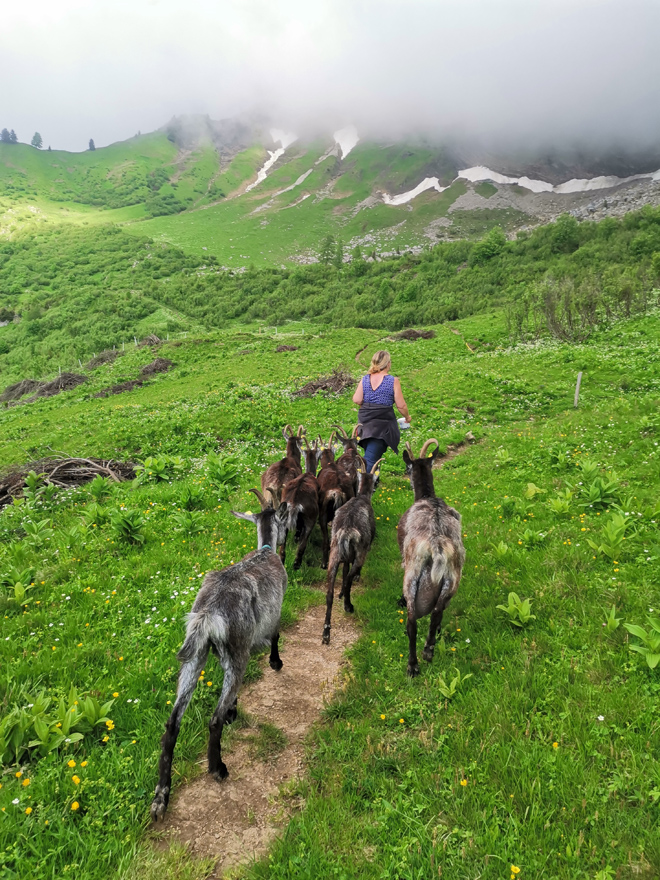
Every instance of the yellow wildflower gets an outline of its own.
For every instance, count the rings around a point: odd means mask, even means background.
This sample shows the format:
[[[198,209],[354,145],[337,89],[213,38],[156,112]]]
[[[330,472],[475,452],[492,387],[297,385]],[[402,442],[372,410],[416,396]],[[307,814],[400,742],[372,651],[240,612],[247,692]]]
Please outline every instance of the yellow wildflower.
[[[27,807],[25,810],[25,812],[28,816],[29,815],[32,813],[32,809],[31,807]]]
[[[464,787],[467,786],[467,779],[461,779],[460,784],[460,785]]]
[[[68,762],[67,766],[70,768],[75,768],[76,766],[76,762],[72,759]]]
[[[80,779],[77,775],[73,775],[72,778],[72,780],[75,785],[79,785],[80,783]]]
[[[71,810],[75,811],[79,809],[79,802],[75,801],[71,804]]]

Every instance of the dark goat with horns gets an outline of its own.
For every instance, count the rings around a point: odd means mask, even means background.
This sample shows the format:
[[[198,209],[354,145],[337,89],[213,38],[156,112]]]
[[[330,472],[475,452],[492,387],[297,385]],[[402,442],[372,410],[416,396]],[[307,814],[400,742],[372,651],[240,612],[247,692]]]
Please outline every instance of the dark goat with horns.
[[[350,596],[352,583],[359,575],[375,535],[375,519],[371,501],[379,466],[382,459],[374,464],[369,474],[363,461],[360,457],[358,467],[358,494],[346,502],[337,512],[333,522],[331,543],[327,577],[326,614],[322,639],[323,644],[330,644],[331,619],[335,582],[339,565],[343,563],[343,576],[340,597],[344,599],[344,610],[351,614],[354,610]]]
[[[282,459],[270,465],[261,477],[261,483],[262,493],[271,489],[280,494],[286,484],[302,474],[301,457],[301,448],[302,438],[305,432],[302,424],[294,435],[291,426],[287,424],[283,430],[283,436],[286,441],[286,454]]]
[[[434,459],[439,458],[438,441],[432,437],[423,446],[418,459],[414,457],[410,444],[406,443],[403,457],[416,501],[402,516],[398,525],[398,541],[404,570],[403,597],[407,611],[407,633],[409,641],[408,675],[412,677],[420,674],[416,651],[417,621],[430,613],[429,631],[423,654],[424,661],[432,662],[437,634],[442,624],[443,612],[458,589],[465,559],[465,551],[461,536],[461,515],[435,495],[432,468]],[[433,443],[436,447],[430,456],[426,454]]]
[[[177,658],[183,662],[178,680],[176,701],[165,728],[159,765],[159,778],[151,808],[151,815],[154,820],[162,819],[166,811],[171,791],[172,758],[183,715],[191,699],[210,650],[214,653],[224,671],[224,678],[219,701],[209,726],[208,771],[219,782],[229,774],[221,756],[221,740],[224,725],[233,723],[237,716],[237,695],[243,679],[251,650],[270,644],[270,665],[275,671],[283,668],[278,649],[280,620],[282,603],[287,584],[287,574],[275,551],[286,535],[287,506],[284,502],[275,509],[258,490],[254,489],[263,509],[257,514],[232,512],[234,516],[253,522],[257,526],[258,549],[249,553],[238,563],[222,570],[209,572],[204,579],[188,617],[186,638]]]

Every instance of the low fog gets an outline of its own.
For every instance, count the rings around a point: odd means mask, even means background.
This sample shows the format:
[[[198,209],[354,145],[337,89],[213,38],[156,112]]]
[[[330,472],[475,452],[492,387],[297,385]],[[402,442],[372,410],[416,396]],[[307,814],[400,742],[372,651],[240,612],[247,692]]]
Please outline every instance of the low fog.
[[[160,127],[175,114],[208,114],[215,119],[253,113],[268,117],[276,126],[299,132],[329,131],[352,122],[363,137],[397,138],[417,134],[437,140],[451,139],[499,146],[584,145],[648,148],[660,139],[660,4],[655,0],[417,0],[209,0],[185,3],[180,0],[60,0],[5,4],[0,42],[4,73],[0,111],[0,127],[14,128],[20,140],[28,143],[36,130],[53,149],[84,150],[91,137],[100,146]]]

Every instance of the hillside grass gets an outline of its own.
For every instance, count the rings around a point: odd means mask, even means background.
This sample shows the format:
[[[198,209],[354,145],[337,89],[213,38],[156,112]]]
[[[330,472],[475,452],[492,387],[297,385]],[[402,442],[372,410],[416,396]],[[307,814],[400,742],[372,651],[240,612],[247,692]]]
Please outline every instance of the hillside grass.
[[[396,521],[413,499],[399,458],[388,452],[374,504],[378,530],[354,603],[363,635],[351,652],[351,670],[308,745],[308,775],[296,785],[302,806],[266,860],[243,871],[252,878],[481,876],[501,879],[514,864],[528,878],[654,877],[659,873],[658,676],[629,646],[637,640],[620,627],[609,632],[603,625],[612,605],[623,622],[643,625],[658,609],[659,516],[657,496],[660,323],[656,315],[620,323],[578,346],[546,341],[508,347],[502,312],[491,312],[437,328],[437,338],[414,343],[388,341],[376,330],[295,325],[287,339],[298,351],[275,353],[283,338],[247,327],[174,340],[157,350],[176,366],[144,388],[114,398],[93,399],[94,391],[135,374],[155,353],[133,347],[112,366],[94,369],[89,386],[0,413],[3,466],[53,450],[141,461],[150,456],[181,456],[168,481],[112,487],[96,508],[89,488],[29,499],[0,513],[0,575],[17,563],[31,571],[33,586],[24,609],[11,603],[3,586],[3,638],[0,642],[0,698],[6,713],[34,702],[37,693],[66,698],[71,687],[111,704],[106,723],[45,757],[6,762],[0,781],[0,872],[10,878],[66,876],[107,879],[110,864],[121,877],[134,861],[138,876],[162,730],[174,692],[184,620],[204,571],[228,564],[255,546],[254,532],[229,514],[254,506],[246,492],[282,450],[281,425],[305,423],[311,436],[357,417],[349,395],[327,399],[292,399],[291,390],[341,364],[360,376],[372,348],[388,346],[413,416],[412,444],[435,435],[444,449],[471,431],[477,441],[435,473],[436,490],[461,511],[468,555],[461,586],[447,613],[434,661],[412,682],[405,677],[406,635],[398,607],[402,577],[396,541]],[[208,723],[221,681],[212,662],[185,718],[174,761],[175,781],[188,777],[205,745]],[[301,572],[289,571],[284,623],[321,598],[318,531]],[[123,506],[143,518],[144,544],[123,544],[107,516]],[[519,630],[497,608],[512,590],[532,601],[533,620]],[[225,490],[213,482],[209,454],[219,452],[237,460],[237,483]],[[618,509],[628,521],[616,558],[595,551]],[[166,870],[171,877],[203,876],[203,866],[186,865],[176,853]],[[201,531],[188,535],[176,517],[184,506],[194,506]],[[467,677],[450,700],[439,689],[456,674]],[[600,501],[588,494],[595,479],[612,484]],[[577,371],[583,371],[580,407],[571,406]]]

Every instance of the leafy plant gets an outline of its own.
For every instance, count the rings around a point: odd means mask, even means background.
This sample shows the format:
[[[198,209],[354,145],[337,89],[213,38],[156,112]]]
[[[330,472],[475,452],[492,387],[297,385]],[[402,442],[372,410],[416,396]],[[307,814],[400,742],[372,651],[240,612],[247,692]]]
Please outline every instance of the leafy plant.
[[[472,677],[472,674],[461,676],[460,671],[454,667],[455,676],[448,684],[443,675],[441,675],[438,679],[437,687],[441,694],[448,700],[452,699],[455,694],[465,681]]]
[[[203,486],[197,485],[185,485],[181,493],[179,499],[180,506],[188,511],[204,507],[205,498],[205,494]]]
[[[110,519],[113,530],[118,539],[125,542],[133,544],[142,544],[145,540],[144,530],[145,520],[144,516],[137,510],[120,509],[111,514]]]
[[[606,522],[602,535],[602,541],[600,544],[589,538],[588,543],[598,555],[604,555],[613,560],[621,554],[623,547],[623,541],[626,540],[625,534],[628,524],[628,519],[622,514],[617,512],[612,514],[610,519]]]
[[[606,621],[604,625],[607,633],[612,633],[619,627],[621,619],[616,617],[616,607],[613,605],[609,613],[606,617]]]
[[[531,614],[531,600],[527,599],[521,600],[517,593],[511,591],[508,596],[508,605],[498,604],[497,608],[507,614],[510,623],[518,627],[523,627],[527,625],[531,619],[536,619],[535,615]]]
[[[23,490],[23,494],[26,500],[30,502],[35,502],[38,498],[44,494],[46,488],[43,479],[45,475],[44,473],[37,474],[34,470],[28,472],[25,478],[25,484]]]
[[[513,458],[505,448],[501,447],[496,451],[495,457],[496,465],[503,466],[511,463],[515,460]]]
[[[89,484],[88,488],[90,493],[98,504],[99,504],[112,493],[112,486],[109,480],[98,474]]]
[[[92,502],[86,506],[83,516],[84,522],[88,525],[100,525],[108,521],[110,514],[104,507],[95,502]]]
[[[528,500],[532,500],[536,495],[545,493],[547,491],[537,486],[533,483],[529,482],[525,490],[524,495]]]
[[[31,698],[26,698],[27,705],[13,707],[0,722],[0,764],[4,766],[13,761],[17,763],[33,748],[42,758],[63,746],[80,741],[97,726],[113,724],[107,716],[115,700],[101,704],[92,696],[80,694],[72,684],[66,698],[62,696],[52,708],[53,701],[44,691]]]
[[[173,518],[177,525],[179,530],[187,534],[195,534],[204,530],[204,514],[198,511],[182,511],[175,514]]]
[[[136,477],[135,482],[137,486],[147,482],[158,482],[165,481],[170,482],[182,473],[185,468],[185,460],[180,456],[168,456],[165,455],[157,457],[147,457],[142,464],[136,468]]]
[[[220,497],[226,497],[231,493],[231,489],[237,485],[239,480],[239,469],[238,462],[235,456],[219,456],[212,453],[207,456],[207,466],[209,479],[212,484],[218,493]]]
[[[549,499],[547,503],[551,511],[557,515],[564,516],[570,513],[571,505],[571,501],[574,494],[568,487],[563,490],[558,492],[555,498]]]
[[[519,543],[528,549],[539,545],[545,540],[546,534],[542,532],[533,530],[527,527],[519,539]]]
[[[568,467],[571,462],[571,448],[563,444],[554,444],[548,448],[551,467],[556,470],[562,470]]]
[[[588,481],[592,480],[597,476],[601,466],[596,462],[588,458],[583,458],[579,461],[578,466],[584,479]]]
[[[495,556],[500,560],[505,558],[509,553],[510,549],[508,544],[501,539],[498,544],[491,543],[492,548]]]
[[[511,497],[505,497],[501,505],[502,513],[503,518],[509,518],[513,517],[516,513],[518,509],[518,499]]]
[[[51,527],[51,519],[45,519],[40,521],[27,520],[23,522],[23,527],[26,533],[26,539],[29,544],[33,546],[37,546],[48,540],[54,535],[54,531]]]
[[[656,618],[648,617],[647,621],[650,627],[649,632],[639,625],[624,623],[624,626],[630,634],[639,638],[642,644],[630,644],[630,649],[644,656],[649,668],[654,669],[660,662],[660,619]]]
[[[610,478],[602,477],[597,477],[588,485],[584,484],[581,488],[582,499],[581,504],[585,507],[589,506],[597,509],[605,509],[616,504],[619,500],[620,496],[620,485],[618,480],[614,475]]]

